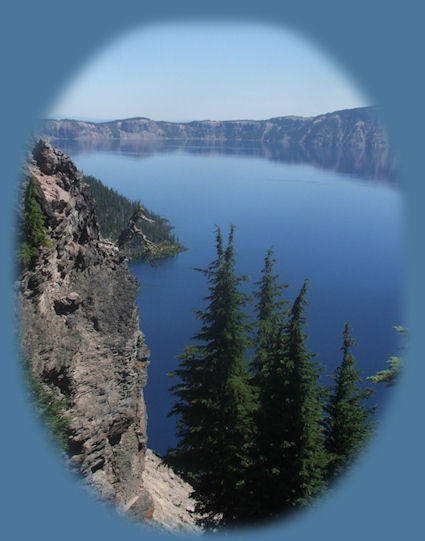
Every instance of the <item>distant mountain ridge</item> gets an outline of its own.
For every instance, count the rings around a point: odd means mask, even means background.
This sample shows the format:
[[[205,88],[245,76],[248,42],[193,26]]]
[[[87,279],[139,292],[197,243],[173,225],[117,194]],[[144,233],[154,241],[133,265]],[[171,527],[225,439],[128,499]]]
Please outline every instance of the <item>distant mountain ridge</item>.
[[[215,147],[228,144],[250,144],[261,145],[267,154],[282,153],[287,155],[285,161],[310,163],[344,172],[363,173],[369,175],[373,178],[391,178],[396,170],[395,153],[387,134],[379,119],[376,107],[363,107],[332,112],[312,117],[287,116],[271,118],[266,120],[237,120],[221,121],[203,120],[184,123],[161,121],[156,121],[143,117],[132,118],[99,123],[74,120],[41,120],[38,127],[39,135],[60,146],[60,141],[70,141],[88,144],[118,143],[122,145],[140,143],[146,144],[173,141],[182,145],[197,142]]]
[[[40,134],[55,139],[109,138],[132,139],[136,138],[184,140],[191,139],[215,139],[224,141],[249,140],[270,142],[275,141],[280,141],[287,144],[289,138],[294,142],[300,142],[317,135],[324,127],[343,128],[345,137],[350,136],[348,130],[359,129],[359,122],[369,129],[380,129],[376,107],[364,107],[354,109],[348,109],[311,117],[291,116],[274,117],[266,120],[251,120],[247,119],[218,121],[214,120],[196,120],[189,122],[154,121],[146,117],[136,117],[103,122],[93,122],[69,119],[54,120],[50,119],[42,120],[39,127]]]

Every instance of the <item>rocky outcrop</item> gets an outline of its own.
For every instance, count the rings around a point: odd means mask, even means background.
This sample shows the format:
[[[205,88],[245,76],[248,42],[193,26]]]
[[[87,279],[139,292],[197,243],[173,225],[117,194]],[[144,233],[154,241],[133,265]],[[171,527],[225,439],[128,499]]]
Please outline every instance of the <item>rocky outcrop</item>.
[[[140,203],[131,217],[127,226],[121,233],[117,241],[120,252],[124,254],[128,260],[133,260],[140,259],[143,261],[153,263],[157,260],[172,257],[186,249],[175,239],[173,235],[169,235],[170,226],[164,224],[165,220],[157,217],[161,227],[166,231],[165,239],[154,242],[148,238],[144,231],[146,224],[155,224],[154,220],[145,215],[145,211]],[[155,230],[152,233],[155,238]]]
[[[192,487],[173,472],[173,470],[166,466],[158,455],[148,448],[145,459],[145,469],[143,475],[144,485],[151,495],[154,503],[154,511],[150,524],[154,526],[156,525],[171,532],[185,531],[198,534],[202,532],[202,529],[196,525],[195,502],[191,497]]]
[[[38,141],[26,166],[24,178],[33,180],[37,195],[37,202],[45,217],[48,241],[20,274],[18,297],[22,344],[34,380],[52,400],[65,405],[60,414],[67,420],[67,459],[74,470],[80,473],[97,495],[113,504],[121,511],[135,519],[166,530],[200,532],[193,515],[194,501],[190,499],[191,487],[164,465],[159,457],[147,448],[146,424],[147,416],[143,395],[150,353],[140,330],[138,309],[135,301],[139,283],[128,269],[125,257],[114,243],[104,240],[99,233],[94,204],[88,185],[82,182],[82,176],[69,158],[43,141]]]
[[[70,463],[104,499],[114,503],[119,509],[141,520],[150,519],[154,511],[152,499],[144,485],[143,478],[146,450],[146,411],[142,389],[146,383],[149,352],[139,325],[139,315],[135,300],[139,284],[128,269],[124,258],[113,243],[103,240],[99,234],[93,201],[73,162],[59,151],[40,141],[27,167],[26,176],[34,178],[40,207],[45,215],[49,241],[21,274],[19,284],[19,302],[23,347],[35,379],[59,400],[66,399],[67,406],[63,414],[68,422],[68,450]]]
[[[144,252],[144,251],[148,251],[151,246],[155,244],[149,240],[143,232],[142,228],[143,226],[143,222],[148,222],[152,223],[153,221],[144,215],[142,207],[140,205],[132,215],[127,226],[121,233],[117,242],[120,251],[125,254],[127,258],[131,259]]]
[[[57,143],[71,141],[88,145],[111,143],[122,146],[140,143],[149,145],[155,142],[160,144],[166,141],[173,141],[181,145],[187,145],[193,142],[201,142],[215,148],[228,144],[248,144],[264,156],[295,163],[307,163],[347,173],[360,174],[375,178],[393,178],[396,174],[396,163],[394,150],[379,120],[377,111],[373,106],[339,111],[308,118],[291,116],[274,118],[258,121],[252,120],[230,121],[197,121],[185,123],[156,122],[146,118],[136,118],[100,123],[95,123],[70,120],[43,120],[39,127],[39,133]]]

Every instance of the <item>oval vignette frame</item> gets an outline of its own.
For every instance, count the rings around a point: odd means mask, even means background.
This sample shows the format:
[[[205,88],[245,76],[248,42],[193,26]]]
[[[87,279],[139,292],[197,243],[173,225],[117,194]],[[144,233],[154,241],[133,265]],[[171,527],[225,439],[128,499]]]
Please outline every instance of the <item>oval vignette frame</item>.
[[[386,421],[362,463],[358,464],[355,474],[348,479],[334,497],[322,502],[318,509],[293,522],[262,530],[262,534],[275,539],[286,533],[294,539],[323,533],[327,539],[338,539],[338,533],[344,532],[346,539],[357,539],[362,532],[379,533],[389,539],[397,539],[401,533],[419,526],[419,491],[409,482],[418,467],[421,447],[420,435],[413,433],[414,417],[404,423],[407,414],[413,412],[415,391],[419,391],[420,371],[413,361],[420,356],[414,330],[419,328],[419,307],[424,291],[419,287],[420,267],[414,272],[411,266],[409,289],[410,308],[408,326],[412,333],[408,367],[399,392],[395,393],[386,415]],[[10,453],[6,475],[8,504],[6,528],[17,537],[40,534],[45,539],[55,539],[59,531],[62,539],[72,539],[78,530],[88,536],[101,534],[107,540],[123,534],[126,539],[138,539],[140,535],[160,536],[137,528],[113,516],[102,506],[97,504],[63,473],[63,467],[35,427],[27,404],[22,402],[22,383],[14,366],[12,379],[9,383],[10,372],[2,379],[9,384],[3,395],[6,400],[4,410],[9,413],[4,430],[11,436],[5,451]],[[389,128],[402,157],[402,179],[407,181],[407,202],[411,216],[407,226],[423,226],[423,219],[419,222],[419,191],[414,186],[414,175],[419,173],[419,156],[415,161],[406,141],[397,130],[403,128],[401,114],[397,107],[393,116],[388,115]],[[7,175],[17,177],[17,155],[31,123],[38,114],[45,98],[41,94],[50,82],[47,78],[45,86],[33,84],[40,93],[33,96],[23,110],[28,116],[29,108],[33,111],[32,117],[17,118],[13,127],[13,109],[4,117],[5,125],[10,128],[9,149],[4,155]],[[345,17],[334,13],[335,2],[325,0],[320,4],[324,12],[309,11],[302,7],[289,9],[288,27],[294,19],[300,25],[323,24],[322,36],[337,20],[343,26],[346,22]],[[67,9],[61,8],[61,12],[54,11],[50,19],[41,9],[22,26],[27,32],[26,50],[40,52],[37,46],[37,28],[60,21],[71,36],[74,19],[65,22]],[[16,353],[12,349],[13,323],[7,308],[11,308],[10,284],[11,272],[2,266],[6,274],[2,282],[9,304],[3,312],[5,353],[4,360],[16,362]],[[389,33],[382,28],[378,35],[403,74],[410,64],[413,73],[415,59],[419,61],[420,50],[407,50],[411,41],[405,31],[406,42],[400,46],[409,61],[401,68],[402,55],[395,55],[395,45],[391,46]],[[390,104],[403,105],[395,95],[400,89],[400,83],[384,92],[382,83],[376,91],[377,102],[389,109]],[[414,113],[414,106],[419,104],[420,84],[412,91],[414,76],[404,93],[406,113]],[[379,0],[367,11],[363,11],[357,1],[357,9],[372,21],[379,22],[384,4]],[[27,83],[24,61],[22,72],[16,76],[13,62],[5,67],[13,86]],[[75,3],[76,13],[89,19],[94,27],[101,3],[84,12],[80,0]],[[4,219],[11,220],[12,188],[8,186],[8,196],[3,199]],[[389,9],[386,13],[388,27],[396,27],[401,18],[399,12]],[[11,26],[6,34],[13,43],[12,34],[22,16],[16,6]],[[377,27],[370,22],[363,31],[363,39],[369,44]],[[382,49],[383,76],[387,82],[390,76],[388,62]],[[9,49],[10,57],[16,62],[25,57],[22,51]],[[363,45],[356,56],[360,65],[367,56]],[[275,7],[276,20],[284,23],[284,12]],[[6,251],[11,250],[10,220],[5,230],[9,235]],[[136,2],[124,0],[120,8],[134,7]],[[140,6],[139,23],[146,15],[146,6]],[[103,16],[112,21],[115,15],[112,10]],[[402,457],[403,468],[397,468],[397,455]],[[373,67],[363,70],[365,82]],[[416,127],[411,133],[410,141],[420,132]],[[135,17],[130,9],[126,26]],[[411,443],[410,453],[406,452],[405,439]],[[217,3],[216,10],[224,13],[226,9]],[[408,245],[411,249],[415,239],[410,236]],[[56,58],[60,60],[60,47],[55,50]],[[44,47],[49,40],[40,38]],[[265,14],[256,12],[261,21]],[[409,494],[405,501],[399,494]],[[353,73],[347,62],[347,73]],[[304,34],[309,37],[308,29],[304,28]],[[72,45],[66,51],[72,55]],[[10,87],[9,100],[14,95]],[[415,378],[410,374],[414,366]],[[416,257],[415,263],[424,263]],[[352,24],[360,21],[353,17]],[[14,99],[23,96],[18,92]],[[242,4],[238,11],[244,12]],[[4,141],[4,150],[9,148]]]

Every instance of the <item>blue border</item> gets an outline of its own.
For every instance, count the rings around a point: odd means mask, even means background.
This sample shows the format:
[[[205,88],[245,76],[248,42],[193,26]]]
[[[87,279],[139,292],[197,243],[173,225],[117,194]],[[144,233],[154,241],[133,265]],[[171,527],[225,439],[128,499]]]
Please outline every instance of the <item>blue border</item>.
[[[423,53],[425,49],[422,10],[419,1],[361,0],[316,0],[243,2],[217,0],[213,2],[121,0],[113,3],[97,0],[75,0],[71,2],[15,0],[2,7],[0,39],[1,70],[1,131],[0,160],[2,176],[1,219],[2,265],[2,314],[1,437],[1,490],[3,518],[0,527],[5,539],[73,540],[78,539],[132,539],[165,537],[134,526],[117,516],[84,492],[66,472],[36,424],[30,406],[25,402],[14,346],[14,320],[12,266],[14,188],[24,150],[24,141],[34,123],[88,55],[109,39],[139,24],[175,18],[232,18],[268,22],[297,29],[329,51],[349,72],[370,97],[381,106],[383,116],[399,151],[403,181],[405,185],[408,274],[406,301],[408,325],[410,329],[410,350],[405,377],[395,396],[379,435],[351,477],[347,477],[338,489],[314,510],[290,522],[263,530],[234,534],[230,537],[309,539],[343,540],[416,538],[423,529],[421,520],[424,476],[423,399],[424,365],[420,343],[424,301],[424,251],[423,247],[425,182],[422,165],[424,150],[424,100]]]

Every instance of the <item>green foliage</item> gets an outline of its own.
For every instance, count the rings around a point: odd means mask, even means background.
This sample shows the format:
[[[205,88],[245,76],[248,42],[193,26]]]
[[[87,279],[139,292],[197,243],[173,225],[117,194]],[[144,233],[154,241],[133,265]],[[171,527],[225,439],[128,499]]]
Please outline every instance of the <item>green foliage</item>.
[[[252,465],[249,474],[253,494],[262,494],[261,501],[254,497],[250,519],[262,519],[279,515],[292,506],[289,495],[291,481],[287,467],[288,449],[296,443],[288,440],[291,421],[290,399],[288,392],[291,382],[288,372],[289,365],[287,355],[289,311],[282,308],[288,303],[282,300],[282,291],[288,286],[277,284],[278,276],[273,274],[274,259],[272,250],[268,250],[264,262],[261,280],[255,284],[260,288],[254,294],[257,299],[255,306],[257,315],[254,357],[249,366],[254,394],[257,400],[254,418],[254,439]]]
[[[32,258],[37,252],[35,247],[30,247],[30,246],[27,241],[23,241],[20,246],[19,248],[18,255],[18,260],[24,267],[28,266],[31,261]]]
[[[209,294],[205,299],[207,306],[205,310],[196,311],[197,317],[201,322],[201,330],[193,337],[200,345],[187,347],[180,357],[180,367],[170,375],[176,376],[181,380],[171,389],[178,400],[169,415],[179,415],[177,426],[179,439],[178,447],[168,452],[168,462],[192,483],[198,503],[197,511],[203,515],[202,524],[214,524],[219,516],[221,524],[233,524],[243,518],[248,499],[245,473],[249,463],[249,448],[251,440],[253,401],[246,368],[246,352],[250,343],[247,337],[248,327],[243,309],[248,299],[239,289],[244,278],[235,274],[233,239],[234,229],[232,225],[229,236],[227,249],[223,248],[220,229],[216,231],[217,257],[204,272],[209,284]]]
[[[83,175],[83,182],[89,184],[92,195],[96,202],[96,210],[100,231],[103,237],[113,240],[117,240],[121,232],[127,225],[132,215],[137,207],[137,202],[133,202],[117,192],[117,191],[107,187],[98,179],[90,175]]]
[[[282,285],[277,283],[278,276],[273,274],[273,266],[276,261],[273,257],[274,251],[270,248],[266,254],[264,261],[264,267],[261,272],[261,279],[256,284],[259,289],[253,293],[257,300],[255,304],[256,316],[256,326],[257,330],[255,338],[255,355],[250,365],[250,370],[252,374],[252,382],[257,385],[261,384],[262,373],[263,369],[267,364],[270,343],[275,330],[288,315],[288,312],[282,309],[289,302],[281,300],[282,292],[288,287],[287,283]]]
[[[128,225],[131,218],[140,206],[140,201],[132,201],[117,192],[117,191],[107,187],[98,179],[89,175],[85,175],[82,180],[90,185],[92,195],[96,202],[96,209],[100,230],[103,237],[116,241],[122,232]],[[147,218],[153,220],[153,223],[145,222],[143,225],[143,231],[148,238],[154,243],[162,243],[167,247],[178,244],[178,240],[171,232],[173,228],[169,223],[167,219],[163,218],[157,214],[143,208],[143,211]]]
[[[350,465],[371,434],[375,424],[369,420],[374,408],[366,405],[374,391],[364,388],[351,351],[354,341],[351,337],[349,325],[345,324],[342,363],[335,371],[333,388],[326,388],[321,379],[323,367],[309,350],[305,333],[307,280],[303,285],[291,308],[287,309],[281,294],[287,286],[278,283],[278,276],[273,273],[274,258],[272,249],[267,252],[255,295],[256,329],[254,340],[250,342],[251,328],[243,311],[250,298],[240,290],[245,278],[235,274],[232,226],[227,248],[224,249],[220,228],[216,230],[216,259],[203,272],[208,280],[209,292],[206,309],[195,311],[202,327],[193,339],[198,343],[187,346],[180,358],[179,367],[170,375],[179,379],[171,389],[177,400],[170,414],[178,417],[177,425],[178,445],[168,452],[167,459],[170,465],[192,484],[202,524],[213,528],[276,518],[313,503],[335,477]]]
[[[179,253],[185,250],[183,246],[179,244],[174,244],[167,241],[163,241],[159,243],[154,245],[144,246],[140,251],[135,253],[127,259],[131,261],[141,259],[144,261],[150,262],[152,263],[158,260],[176,256]]]
[[[345,323],[342,351],[343,358],[340,366],[336,368],[333,378],[335,383],[333,389],[330,390],[329,399],[326,407],[327,417],[325,421],[326,431],[326,448],[329,454],[328,477],[330,481],[350,465],[355,457],[364,446],[372,432],[375,423],[368,421],[375,409],[366,406],[367,402],[374,393],[373,389],[361,388],[362,379],[359,372],[356,368],[356,361],[350,350],[356,342],[351,336],[349,323]]]
[[[68,435],[70,427],[69,421],[63,414],[69,406],[69,397],[58,398],[54,393],[46,384],[42,384],[32,373],[29,360],[25,361],[25,370],[28,382],[30,394],[34,402],[38,414],[44,422],[48,432],[57,446],[65,453],[68,448]]]
[[[404,362],[402,357],[396,356],[391,356],[387,361],[389,368],[383,370],[378,372],[373,376],[366,378],[376,384],[379,383],[385,383],[388,388],[397,384],[399,380],[403,366]],[[407,339],[407,331],[404,327],[400,326],[395,326],[394,329],[403,339]]]
[[[288,325],[284,337],[284,356],[280,363],[278,374],[282,382],[281,399],[284,403],[281,407],[282,411],[283,439],[285,448],[284,473],[281,477],[285,484],[284,501],[293,506],[308,505],[314,497],[324,490],[323,474],[327,459],[324,447],[323,420],[323,390],[319,380],[322,366],[314,360],[306,345],[307,336],[304,331],[306,298],[308,282],[305,281],[291,309]]]
[[[28,266],[35,255],[37,255],[38,251],[41,246],[49,246],[50,242],[47,235],[46,218],[40,207],[36,184],[34,177],[30,177],[26,191],[24,205],[23,217],[21,217],[21,225],[19,234],[20,238],[18,254],[18,260],[24,266]]]

